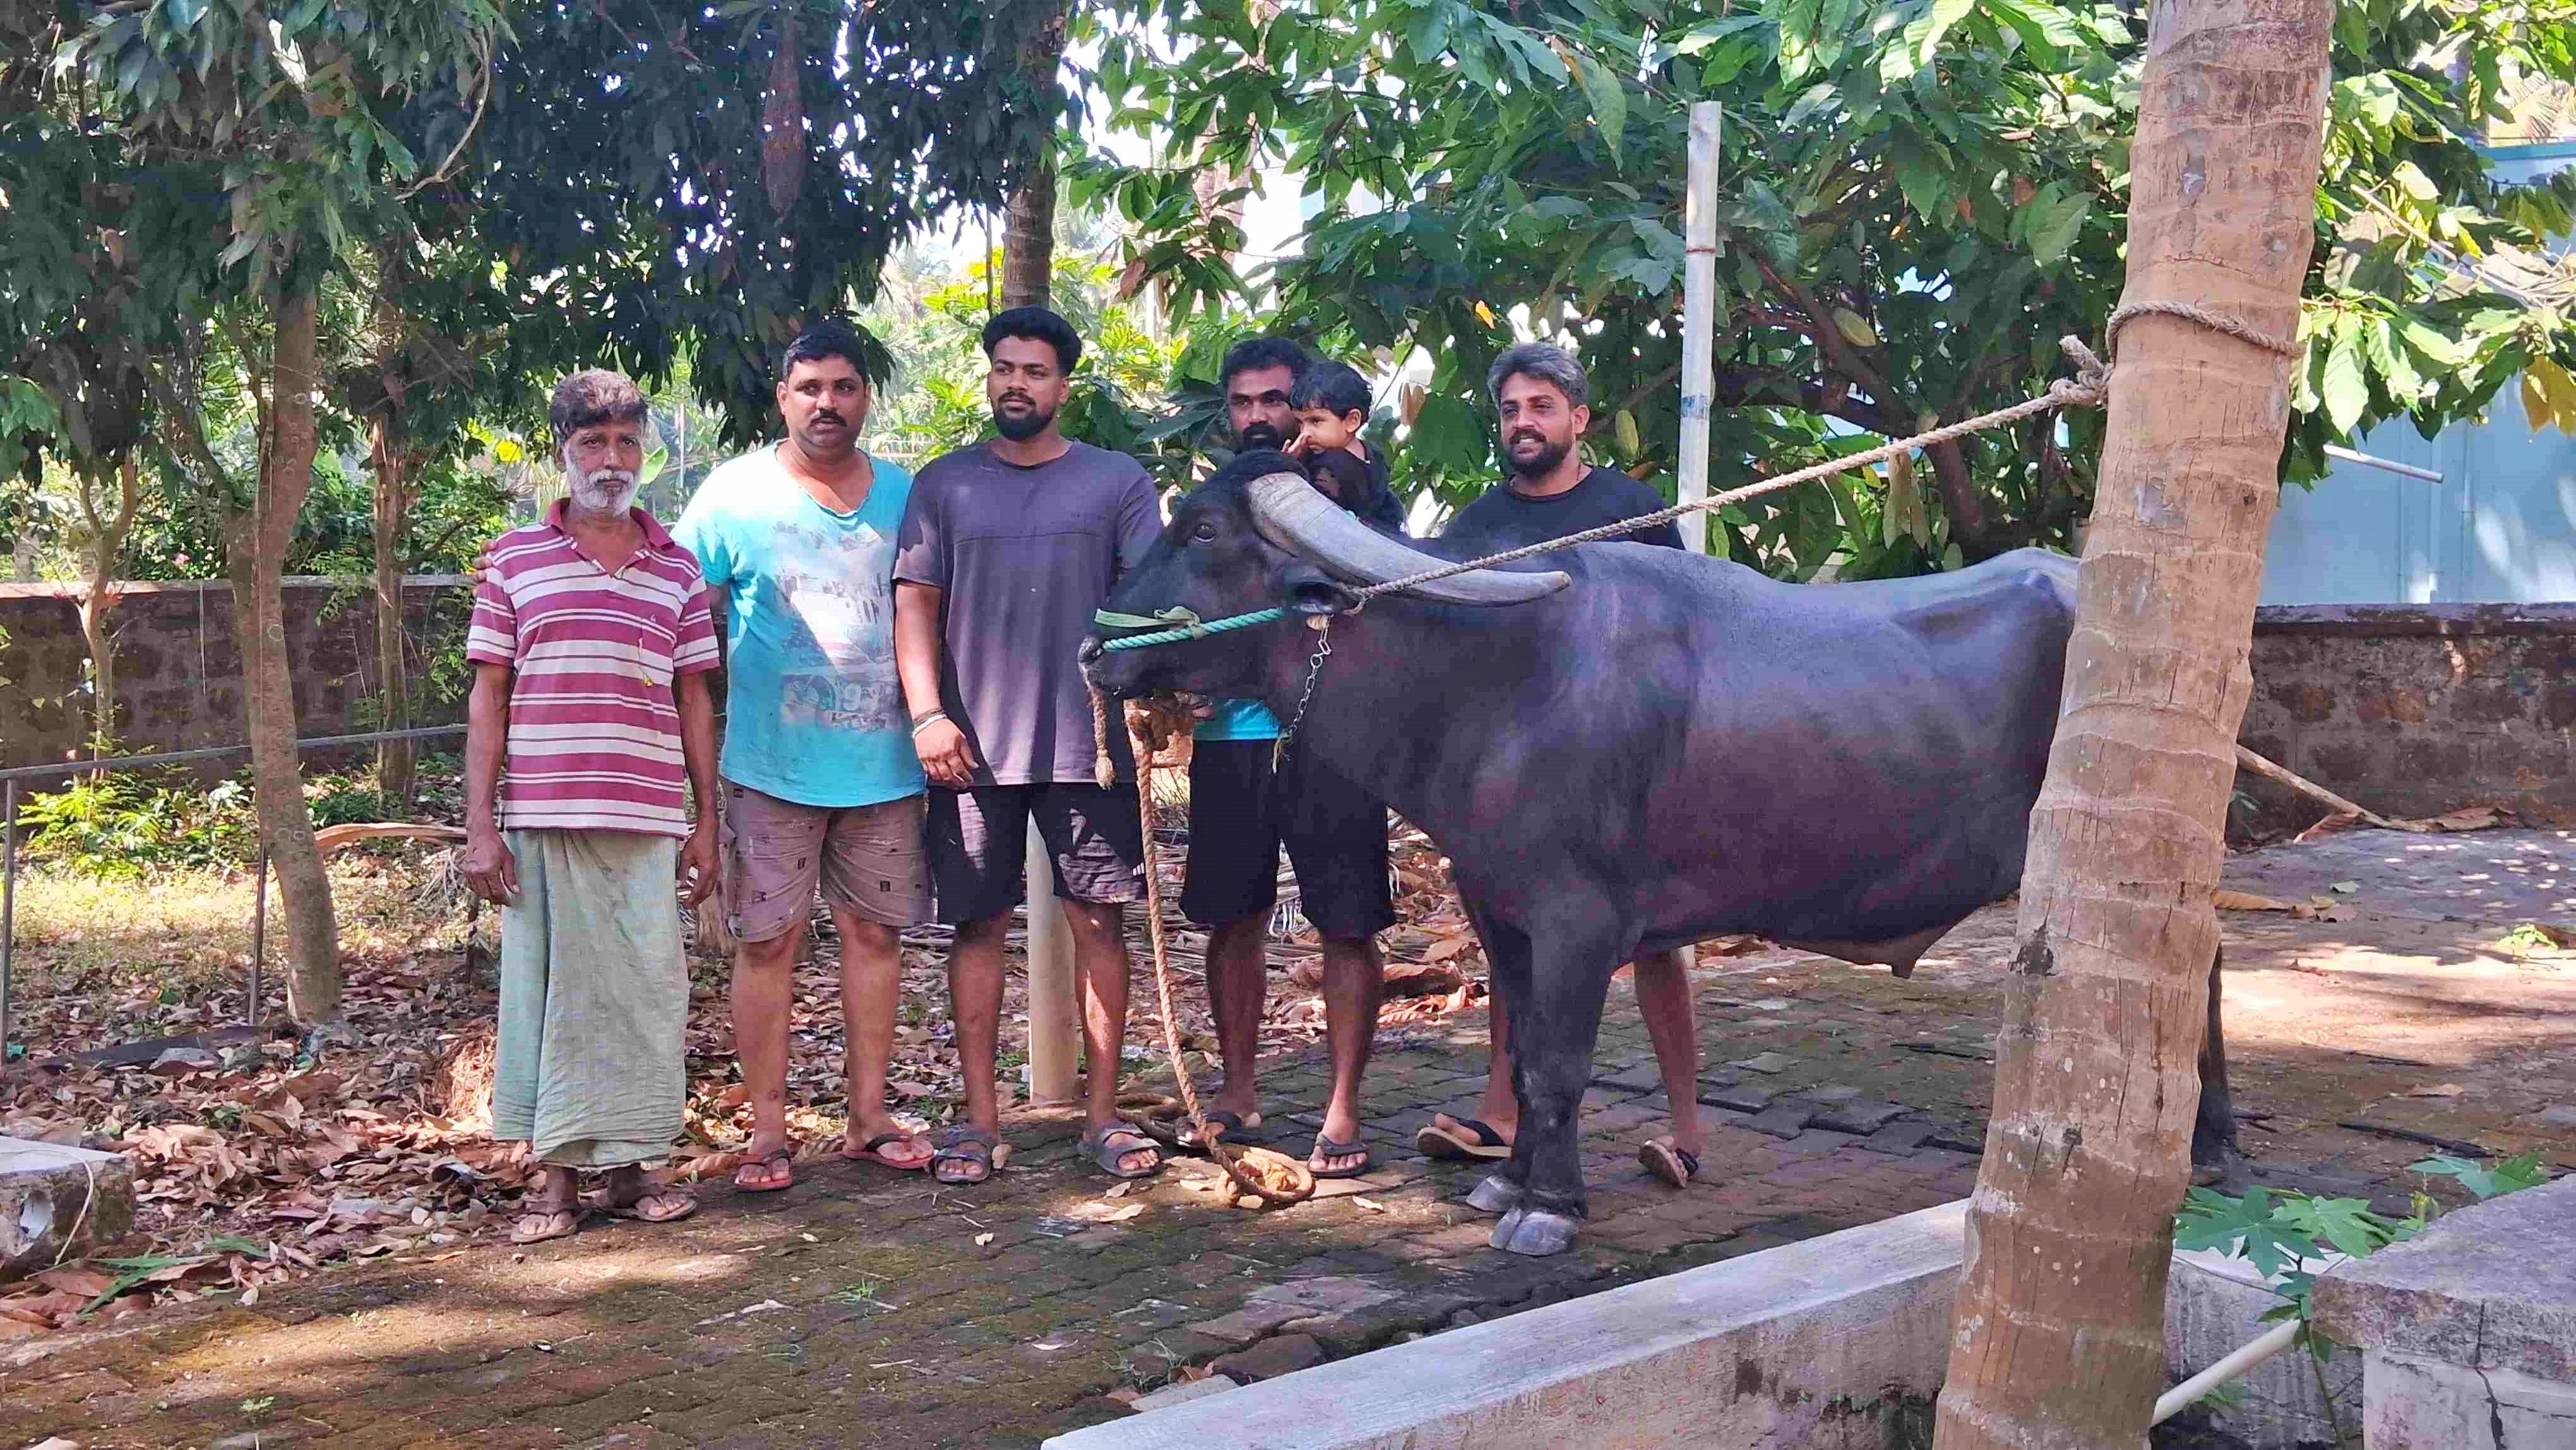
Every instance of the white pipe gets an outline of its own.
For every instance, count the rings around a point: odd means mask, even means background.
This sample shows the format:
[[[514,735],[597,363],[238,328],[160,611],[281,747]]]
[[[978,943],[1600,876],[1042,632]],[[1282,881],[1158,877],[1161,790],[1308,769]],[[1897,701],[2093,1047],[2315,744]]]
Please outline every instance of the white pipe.
[[[1028,1064],[1029,1099],[1032,1105],[1073,1101],[1080,1050],[1071,935],[1061,904],[1054,895],[1052,857],[1033,820],[1029,826],[1026,846],[1028,995],[1029,1013]]]
[[[1713,370],[1717,180],[1723,107],[1713,102],[1698,102],[1689,107],[1685,219],[1685,262],[1682,390],[1677,495],[1683,504],[1704,501],[1708,495],[1708,459]],[[1685,547],[1696,553],[1707,553],[1710,522],[1706,515],[1686,515],[1681,531]]]
[[[2163,1394],[2155,1403],[2151,1425],[2160,1424],[2204,1398],[2224,1384],[2237,1379],[2289,1347],[2301,1326],[2295,1318],[2278,1324],[2258,1338],[2233,1351],[2214,1364]]]
[[[2427,482],[2442,483],[2445,476],[2440,472],[2376,457],[2337,445],[2325,445],[2324,451],[2329,457],[2383,470]]]

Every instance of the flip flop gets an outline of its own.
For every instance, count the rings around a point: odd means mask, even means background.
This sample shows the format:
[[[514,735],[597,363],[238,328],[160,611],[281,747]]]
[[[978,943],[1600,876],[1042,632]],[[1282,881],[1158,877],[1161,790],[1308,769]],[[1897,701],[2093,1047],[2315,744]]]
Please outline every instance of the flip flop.
[[[1696,1154],[1656,1139],[1642,1145],[1638,1153],[1638,1161],[1655,1177],[1676,1189],[1685,1188],[1701,1168]]]
[[[1373,1166],[1373,1160],[1364,1142],[1358,1139],[1339,1141],[1319,1133],[1307,1158],[1307,1166],[1311,1175],[1318,1180],[1356,1177],[1369,1171]],[[1322,1159],[1348,1156],[1358,1154],[1361,1160],[1356,1164],[1334,1169],[1319,1166]]]
[[[1093,1155],[1097,1166],[1114,1177],[1127,1180],[1141,1179],[1152,1176],[1164,1167],[1162,1149],[1147,1135],[1127,1124],[1119,1123],[1094,1134],[1085,1134],[1080,1141],[1081,1148]],[[1118,1164],[1123,1157],[1135,1152],[1152,1152],[1156,1159],[1149,1167],[1133,1170],[1122,1170]],[[1119,1146],[1115,1140],[1130,1139],[1127,1146]]]
[[[935,1151],[927,1166],[934,1181],[946,1186],[965,1187],[988,1181],[995,1170],[994,1155],[999,1143],[997,1135],[960,1124],[944,1129],[933,1141]],[[961,1179],[944,1178],[936,1171],[941,1163],[964,1163],[974,1170],[973,1176]]]
[[[848,1160],[874,1162],[898,1171],[915,1172],[926,1171],[937,1155],[910,1162],[896,1161],[885,1155],[882,1150],[888,1143],[908,1142],[917,1140],[917,1135],[899,1130],[876,1134],[854,1151],[844,1148],[838,1156]]]
[[[1449,1160],[1499,1160],[1511,1157],[1512,1145],[1487,1123],[1472,1119],[1449,1119],[1456,1127],[1474,1135],[1473,1142],[1444,1127],[1436,1120],[1418,1130],[1415,1139],[1416,1148],[1431,1158]]]
[[[514,1221],[509,1234],[509,1241],[515,1246],[525,1246],[571,1236],[577,1232],[582,1213],[578,1206],[564,1209],[536,1209],[523,1213]],[[563,1220],[563,1227],[531,1229],[530,1225],[557,1218]]]
[[[795,1181],[793,1149],[783,1146],[766,1154],[748,1158],[736,1168],[732,1184],[737,1191],[752,1193],[780,1192],[792,1187]],[[744,1172],[756,1169],[773,1174],[782,1169],[786,1172],[786,1181],[766,1184],[747,1183],[744,1179]]]
[[[652,1187],[627,1204],[617,1205],[609,1202],[604,1189],[584,1196],[585,1206],[614,1218],[654,1224],[674,1222],[692,1216],[699,1206],[693,1196],[668,1186]],[[657,1212],[644,1208],[646,1201],[677,1199],[681,1206],[674,1210]]]

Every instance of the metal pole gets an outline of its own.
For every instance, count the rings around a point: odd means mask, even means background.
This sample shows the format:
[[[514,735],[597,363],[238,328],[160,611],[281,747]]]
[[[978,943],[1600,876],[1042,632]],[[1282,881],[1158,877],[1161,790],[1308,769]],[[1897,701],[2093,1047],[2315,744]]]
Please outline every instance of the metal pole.
[[[15,834],[20,783],[14,778],[0,784],[0,797],[6,800],[0,807],[0,858],[5,858],[5,864],[0,864],[0,1070],[5,1070],[14,1026],[11,1013],[12,967],[14,936],[14,893],[16,873]]]
[[[1712,408],[1717,187],[1722,105],[1700,101],[1689,108],[1685,219],[1686,262],[1684,284],[1683,370],[1678,473],[1678,502],[1691,503],[1707,499],[1710,414]],[[1696,553],[1707,554],[1711,520],[1696,514],[1682,531],[1685,547]]]
[[[1054,896],[1052,857],[1033,821],[1028,830],[1026,853],[1029,1032],[1029,1094],[1032,1105],[1073,1101],[1080,1049],[1071,932],[1061,905]],[[1105,1069],[1114,1073],[1119,1065],[1111,1064]]]
[[[255,1027],[260,1019],[266,895],[269,858],[264,844],[258,856],[255,877],[255,894],[253,927],[254,939],[252,958],[248,976],[245,1022]]]

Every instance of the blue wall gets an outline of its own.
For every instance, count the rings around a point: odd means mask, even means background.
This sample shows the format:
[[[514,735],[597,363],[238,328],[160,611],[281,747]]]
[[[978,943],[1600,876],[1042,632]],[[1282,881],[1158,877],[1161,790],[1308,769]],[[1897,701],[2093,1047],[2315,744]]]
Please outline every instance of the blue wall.
[[[2384,425],[2354,444],[2361,453],[2441,471],[2446,481],[2433,485],[2357,464],[2340,463],[2312,489],[2287,488],[2268,540],[2263,604],[2546,602],[2576,600],[2576,438],[2554,428],[2535,433],[2523,415],[2517,386],[2509,383],[2494,399],[2483,422],[2453,425],[2429,442],[2404,420]],[[2499,148],[2493,154],[2498,175],[2519,181],[2576,163],[2576,143]]]

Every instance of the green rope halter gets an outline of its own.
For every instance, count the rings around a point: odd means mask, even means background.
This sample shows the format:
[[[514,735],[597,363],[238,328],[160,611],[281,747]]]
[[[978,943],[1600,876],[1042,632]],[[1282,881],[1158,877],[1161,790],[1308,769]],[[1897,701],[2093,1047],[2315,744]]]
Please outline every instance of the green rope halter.
[[[1149,628],[1154,632],[1104,641],[1101,647],[1106,651],[1120,651],[1196,639],[1284,619],[1286,610],[1275,607],[1203,622],[1193,612],[1184,606],[1174,606],[1147,617],[1102,609],[1095,611],[1095,623],[1107,628]]]

